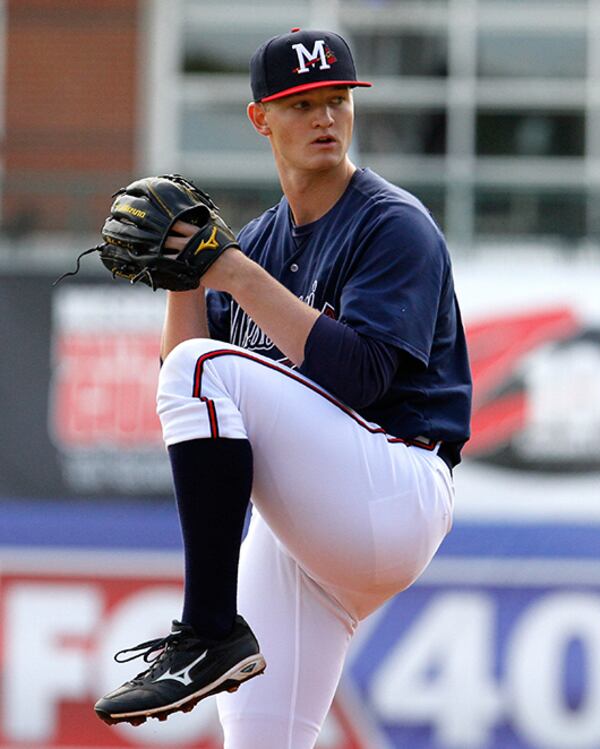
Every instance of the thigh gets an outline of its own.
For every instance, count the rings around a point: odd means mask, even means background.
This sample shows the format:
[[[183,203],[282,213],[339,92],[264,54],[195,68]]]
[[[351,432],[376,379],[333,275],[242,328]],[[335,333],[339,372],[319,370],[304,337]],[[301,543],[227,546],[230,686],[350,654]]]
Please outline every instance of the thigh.
[[[196,340],[183,343],[169,355],[161,373],[159,408],[167,441],[216,436],[249,438],[254,454],[253,499],[262,516],[284,547],[309,575],[345,603],[353,614],[365,615],[393,593],[409,585],[428,562],[448,528],[448,493],[429,467],[442,460],[421,450],[394,441],[379,426],[369,423],[310,380],[287,368],[236,347],[211,341]],[[363,595],[367,597],[363,602],[355,603]]]
[[[260,516],[255,514],[247,537],[242,548],[239,585],[239,608],[252,624],[268,664],[265,675],[251,681],[236,693],[220,695],[218,699],[219,712],[225,735],[225,749],[311,749],[329,709],[340,677],[355,623],[338,603],[305,574],[299,566],[283,549]]]

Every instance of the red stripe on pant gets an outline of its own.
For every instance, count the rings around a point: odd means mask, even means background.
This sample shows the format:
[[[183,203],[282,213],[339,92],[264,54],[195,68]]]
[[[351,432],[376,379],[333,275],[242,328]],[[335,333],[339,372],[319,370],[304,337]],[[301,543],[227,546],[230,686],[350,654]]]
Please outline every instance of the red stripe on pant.
[[[201,395],[201,387],[202,373],[205,362],[224,356],[237,356],[254,362],[279,373],[297,382],[323,397],[342,411],[356,422],[360,426],[373,434],[387,434],[382,427],[374,426],[363,420],[350,408],[313,383],[301,378],[292,371],[274,362],[264,360],[244,351],[233,351],[229,349],[219,349],[207,353],[198,358],[195,366],[193,390],[193,396],[206,403],[208,408],[212,438],[218,437],[218,422],[214,402]],[[402,443],[416,446],[429,451],[434,450],[437,444],[427,445],[414,441],[387,435],[387,441],[391,443]]]

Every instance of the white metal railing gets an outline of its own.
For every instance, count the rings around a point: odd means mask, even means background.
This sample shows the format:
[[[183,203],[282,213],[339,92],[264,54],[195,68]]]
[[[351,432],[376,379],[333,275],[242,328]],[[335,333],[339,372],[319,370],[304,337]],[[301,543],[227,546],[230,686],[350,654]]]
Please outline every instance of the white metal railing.
[[[446,37],[448,48],[448,77],[373,77],[375,87],[365,94],[356,94],[358,117],[361,111],[402,111],[436,108],[446,111],[447,157],[400,154],[360,154],[360,160],[372,166],[390,179],[411,184],[441,184],[446,189],[446,231],[463,246],[475,243],[474,197],[480,185],[592,190],[600,187],[600,0],[561,2],[489,0],[443,0],[428,2],[413,0],[375,5],[351,0],[317,0],[213,4],[188,0],[153,0],[149,4],[150,90],[156,94],[149,102],[151,133],[145,152],[146,167],[154,171],[190,170],[214,183],[227,184],[230,174],[238,185],[276,182],[276,175],[268,152],[229,150],[226,143],[218,150],[182,150],[179,138],[182,111],[193,106],[229,107],[238,104],[242,113],[250,93],[246,75],[183,75],[181,65],[183,29],[203,35],[237,28],[263,30],[265,37],[294,25],[328,26],[351,36],[354,31],[436,32]],[[482,157],[476,152],[476,117],[480,110],[581,112],[586,118],[586,149],[582,158],[548,158]],[[587,77],[579,79],[526,78],[510,79],[477,77],[478,47],[481,30],[536,35],[579,32],[587,43]]]

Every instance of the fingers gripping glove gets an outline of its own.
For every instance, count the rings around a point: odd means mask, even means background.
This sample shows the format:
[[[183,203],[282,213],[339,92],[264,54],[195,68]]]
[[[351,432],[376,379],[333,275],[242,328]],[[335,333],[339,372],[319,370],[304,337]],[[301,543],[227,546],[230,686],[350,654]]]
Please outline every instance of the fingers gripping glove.
[[[98,251],[102,262],[114,277],[124,278],[133,283],[142,282],[155,290],[159,288],[180,291],[197,288],[203,274],[228,247],[238,247],[234,233],[221,217],[218,208],[209,196],[180,175],[164,175],[140,179],[113,194],[114,202],[102,229],[103,243],[83,253],[77,260],[77,273],[80,258],[89,252]],[[198,226],[198,230],[181,251],[174,251],[164,247],[167,237],[178,219]],[[65,273],[57,282],[71,273]]]

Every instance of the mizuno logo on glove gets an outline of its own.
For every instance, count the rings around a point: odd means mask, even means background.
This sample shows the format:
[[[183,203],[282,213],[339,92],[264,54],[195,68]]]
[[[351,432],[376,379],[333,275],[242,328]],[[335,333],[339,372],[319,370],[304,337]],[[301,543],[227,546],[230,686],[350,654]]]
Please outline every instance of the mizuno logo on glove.
[[[211,234],[208,240],[202,240],[199,245],[194,252],[194,256],[204,249],[219,249],[219,244],[216,239],[217,227],[215,226],[212,230]]]

